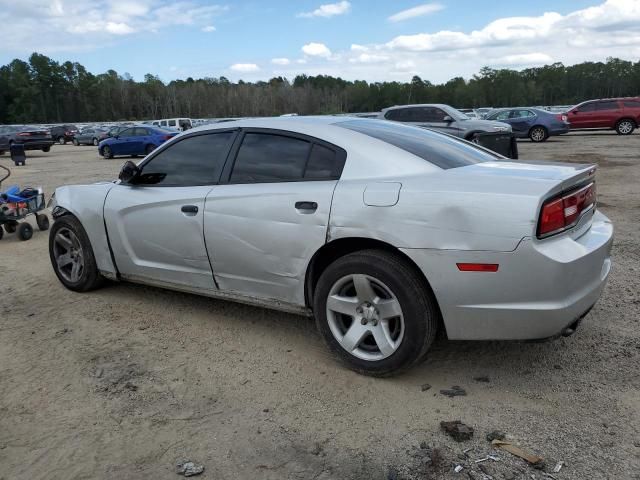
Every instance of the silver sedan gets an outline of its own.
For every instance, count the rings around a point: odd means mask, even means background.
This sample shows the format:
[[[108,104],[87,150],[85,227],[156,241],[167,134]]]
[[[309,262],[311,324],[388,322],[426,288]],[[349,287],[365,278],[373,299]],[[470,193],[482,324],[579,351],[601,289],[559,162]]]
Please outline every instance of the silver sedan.
[[[55,273],[66,287],[79,292],[95,289],[107,279],[140,283],[314,316],[320,332],[331,350],[352,369],[372,375],[390,375],[423,360],[439,328],[454,340],[520,340],[571,334],[602,293],[611,266],[612,224],[596,207],[595,165],[511,162],[477,145],[432,131],[387,121],[342,117],[288,117],[244,120],[195,128],[176,137],[137,163],[125,162],[118,181],[58,188],[52,201],[54,221],[50,237],[50,256]]]

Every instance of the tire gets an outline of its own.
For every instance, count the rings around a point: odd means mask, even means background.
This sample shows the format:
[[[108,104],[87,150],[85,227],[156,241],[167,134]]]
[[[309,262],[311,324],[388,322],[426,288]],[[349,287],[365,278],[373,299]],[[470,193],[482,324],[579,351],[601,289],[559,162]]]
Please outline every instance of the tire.
[[[10,221],[10,222],[4,224],[4,230],[8,233],[10,234],[15,232],[17,228],[18,223],[14,221]]]
[[[0,150],[0,156],[4,155],[5,151],[4,150]]]
[[[113,154],[111,148],[108,146],[104,146],[102,150],[102,154],[105,159],[111,159],[113,158]]]
[[[64,215],[55,221],[50,231],[49,240],[49,248],[50,258],[55,274],[64,286],[71,290],[79,292],[86,292],[100,287],[104,280],[98,270],[91,244],[83,227],[76,217],[69,215]]]
[[[148,155],[155,150],[156,147],[154,145],[150,144],[145,147],[145,154]]]
[[[80,144],[78,140],[74,138],[72,141],[73,145],[75,146],[79,146]]]
[[[0,229],[0,240],[2,239],[4,234],[4,231],[1,227]]]
[[[21,240],[26,241],[32,238],[33,234],[33,229],[31,225],[27,222],[23,222],[19,224],[18,229],[18,235]]]
[[[616,124],[615,129],[618,135],[628,135],[632,134],[636,126],[632,119],[620,119]]]
[[[59,145],[65,145],[66,143],[66,141],[64,137],[59,137],[57,140]]]
[[[37,224],[40,231],[45,231],[49,229],[50,224],[49,219],[46,214],[37,214],[36,217]]]
[[[93,138],[92,144],[95,146],[98,146],[99,142],[97,138]]]
[[[41,150],[45,153],[46,153],[50,152],[51,147],[45,147]]]
[[[543,142],[547,140],[549,136],[546,128],[538,125],[531,128],[528,135],[532,142],[537,143]]]
[[[382,377],[399,373],[420,361],[424,356],[435,338],[440,316],[436,301],[431,291],[419,274],[401,256],[380,250],[366,250],[343,256],[328,266],[318,280],[313,301],[314,313],[317,327],[330,350],[349,368],[361,374]],[[333,303],[338,310],[331,310],[330,298],[349,297],[347,301]],[[349,342],[346,334],[353,331],[355,341]],[[342,307],[348,313],[337,313]]]

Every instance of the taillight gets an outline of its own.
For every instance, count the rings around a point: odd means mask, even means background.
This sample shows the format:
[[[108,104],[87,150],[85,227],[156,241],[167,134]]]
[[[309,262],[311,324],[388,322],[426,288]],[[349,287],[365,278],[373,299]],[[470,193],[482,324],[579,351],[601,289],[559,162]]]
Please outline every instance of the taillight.
[[[567,122],[568,120],[568,116],[564,114],[559,114],[555,116],[557,119],[563,122]]]
[[[174,136],[172,135],[164,135],[163,138],[164,141],[166,141],[172,138]]]
[[[19,132],[17,136],[25,137],[26,136],[31,136],[31,133],[29,132],[21,132],[20,134]]]
[[[594,182],[587,185],[561,197],[549,200],[543,204],[538,227],[538,237],[541,238],[563,231],[575,225],[578,221],[582,213],[595,205],[596,199],[596,187]]]

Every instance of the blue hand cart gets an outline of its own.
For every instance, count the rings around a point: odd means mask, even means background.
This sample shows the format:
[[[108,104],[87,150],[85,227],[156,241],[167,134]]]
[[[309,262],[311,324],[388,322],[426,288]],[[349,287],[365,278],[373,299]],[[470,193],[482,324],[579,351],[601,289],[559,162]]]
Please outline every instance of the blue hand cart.
[[[40,212],[46,208],[45,196],[41,191],[29,188],[21,189],[16,185],[11,186],[3,191],[1,189],[3,181],[7,179],[11,175],[11,171],[0,164],[0,168],[8,172],[0,180],[0,240],[5,233],[13,233],[17,231],[18,235],[21,240],[29,240],[33,234],[33,228],[29,223],[23,220],[30,215],[34,215],[39,229],[42,231],[48,230],[49,226],[49,220],[46,214]]]

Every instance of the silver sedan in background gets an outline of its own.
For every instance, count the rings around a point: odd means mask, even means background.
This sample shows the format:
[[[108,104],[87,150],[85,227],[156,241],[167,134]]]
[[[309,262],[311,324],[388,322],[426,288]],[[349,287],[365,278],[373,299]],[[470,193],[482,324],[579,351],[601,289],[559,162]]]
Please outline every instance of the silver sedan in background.
[[[571,334],[602,293],[611,266],[612,224],[596,207],[595,165],[510,162],[477,145],[424,129],[381,120],[340,117],[287,117],[235,121],[192,129],[167,142],[136,165],[130,161],[123,165],[119,181],[57,188],[52,204],[55,221],[50,233],[50,257],[58,279],[70,290],[88,291],[101,285],[105,279],[135,282],[314,316],[319,330],[331,350],[353,370],[383,377],[407,368],[424,358],[439,328],[455,340],[496,340],[535,339]]]

